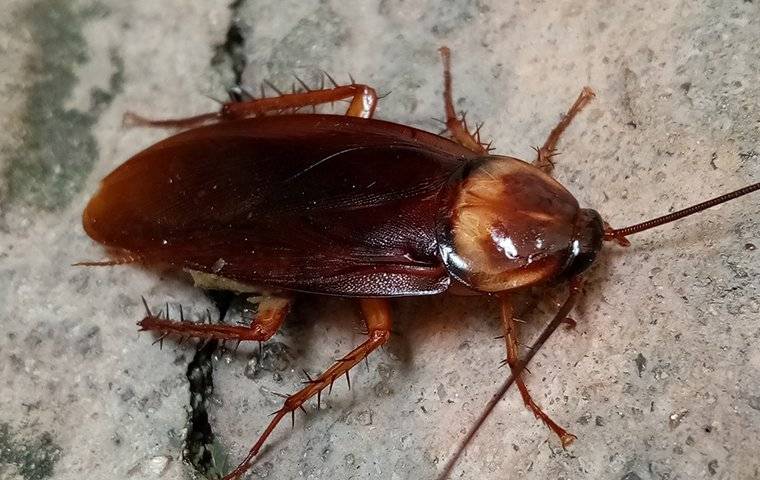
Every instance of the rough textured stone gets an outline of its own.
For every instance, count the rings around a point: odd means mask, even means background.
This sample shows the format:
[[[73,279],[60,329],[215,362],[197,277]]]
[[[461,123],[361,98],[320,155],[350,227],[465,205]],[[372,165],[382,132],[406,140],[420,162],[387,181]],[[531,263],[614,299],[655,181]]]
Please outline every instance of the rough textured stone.
[[[201,295],[174,278],[132,269],[84,269],[70,266],[78,260],[102,258],[103,252],[86,238],[80,225],[82,207],[102,176],[133,153],[166,133],[122,129],[121,116],[127,108],[146,109],[146,105],[180,114],[214,107],[201,93],[219,84],[208,66],[216,43],[222,43],[229,16],[225,1],[207,2],[189,8],[184,2],[105,2],[13,1],[4,2],[0,19],[0,122],[0,196],[0,413],[0,477],[21,479],[132,478],[186,478],[187,469],[180,461],[187,419],[188,390],[185,372],[191,351],[171,344],[160,351],[147,336],[138,336],[134,322],[142,315],[141,294],[159,304],[167,300],[195,306],[199,314],[206,306]]]
[[[167,133],[121,127],[121,116],[128,108],[154,117],[187,115],[217,108],[205,95],[220,97],[238,80],[256,89],[263,79],[289,89],[294,74],[313,84],[323,69],[345,82],[348,73],[386,93],[376,116],[437,132],[442,111],[439,45],[453,48],[455,100],[472,122],[481,121],[497,152],[528,159],[585,84],[594,87],[598,97],[562,138],[556,174],[584,205],[598,209],[613,226],[624,226],[759,180],[760,17],[756,2],[613,4],[608,2],[370,1],[346,9],[344,2],[255,1],[214,2],[68,2],[7,0],[0,16],[0,196],[0,450],[0,474],[18,478],[189,478],[194,469],[180,460],[191,406],[186,370],[195,353],[191,345],[151,346],[151,336],[135,334],[142,294],[154,308],[169,300],[203,315],[209,300],[174,276],[130,268],[77,269],[71,263],[104,255],[81,231],[78,215],[100,178],[126,158]],[[758,272],[759,209],[757,198],[750,197],[632,239],[632,248],[609,247],[588,277],[584,299],[574,313],[577,329],[559,332],[536,357],[528,381],[535,398],[554,419],[579,437],[567,451],[524,407],[517,392],[510,392],[481,431],[452,476],[458,478],[755,478],[760,474],[757,402],[760,380]],[[318,414],[312,401],[293,429],[280,426],[253,471],[252,478],[434,478],[507,372],[496,367],[504,355],[496,307],[486,299],[445,297],[394,301],[397,336],[352,375],[352,391],[339,381]],[[240,460],[282,400],[276,393],[294,392],[306,378],[301,369],[316,373],[360,342],[358,309],[348,300],[304,298],[261,358],[257,346],[241,346],[237,353],[219,349],[213,358],[214,394],[204,400],[217,441],[208,448],[214,459]],[[526,341],[551,314],[551,300],[524,314]],[[41,444],[42,474],[31,473],[24,452]]]

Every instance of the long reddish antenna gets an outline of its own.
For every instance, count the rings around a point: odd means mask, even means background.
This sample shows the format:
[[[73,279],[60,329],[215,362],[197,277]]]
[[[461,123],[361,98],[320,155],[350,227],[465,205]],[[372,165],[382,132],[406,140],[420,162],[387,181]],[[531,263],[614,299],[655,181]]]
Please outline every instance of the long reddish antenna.
[[[760,189],[760,182],[759,182],[737,190],[675,212],[660,217],[627,227],[618,229],[606,229],[604,236],[604,240],[609,241],[616,241],[623,245],[629,244],[625,237],[643,231],[680,219],[748,194]]]

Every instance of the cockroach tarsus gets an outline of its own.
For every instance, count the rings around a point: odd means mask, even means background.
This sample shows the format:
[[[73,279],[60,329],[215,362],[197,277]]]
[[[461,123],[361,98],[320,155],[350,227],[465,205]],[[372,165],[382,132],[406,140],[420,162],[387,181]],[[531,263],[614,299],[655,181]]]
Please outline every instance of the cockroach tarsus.
[[[107,176],[83,212],[83,226],[88,235],[108,249],[110,260],[81,265],[160,264],[189,273],[198,287],[260,295],[258,311],[249,326],[188,322],[150,313],[137,325],[159,334],[159,342],[169,335],[223,341],[266,341],[276,333],[287,316],[295,294],[300,292],[358,298],[365,322],[367,339],[286,400],[244,459],[225,479],[241,478],[279,422],[315,395],[319,404],[322,392],[389,339],[392,323],[388,298],[439,294],[444,292],[488,295],[500,303],[506,361],[512,373],[443,471],[442,478],[448,475],[462,451],[511,383],[516,383],[525,405],[556,434],[565,448],[577,438],[549,417],[533,400],[520,374],[537,350],[566,319],[581,291],[581,274],[593,264],[605,241],[628,245],[627,237],[760,189],[760,182],[675,213],[621,229],[610,228],[595,210],[581,209],[574,197],[551,176],[556,145],[565,129],[595,94],[586,86],[540,148],[532,164],[510,157],[490,155],[491,147],[481,140],[479,127],[472,131],[454,109],[449,50],[443,46],[445,125],[451,139],[403,125],[372,119],[379,96],[372,87],[360,84],[338,85],[311,89],[299,81],[305,90],[258,99],[244,90],[217,112],[170,120],[152,120],[130,113],[124,119],[133,125],[184,129],[134,156]],[[569,281],[569,292],[560,309],[521,361],[518,353],[518,332],[513,313],[512,293],[529,287]],[[348,99],[346,115],[298,113],[301,109]]]

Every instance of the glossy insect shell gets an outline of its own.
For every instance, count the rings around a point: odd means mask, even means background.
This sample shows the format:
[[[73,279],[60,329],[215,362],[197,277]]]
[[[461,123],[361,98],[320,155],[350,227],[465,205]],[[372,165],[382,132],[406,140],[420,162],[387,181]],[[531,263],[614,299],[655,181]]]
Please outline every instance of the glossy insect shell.
[[[438,235],[441,256],[450,273],[462,283],[475,290],[486,292],[502,292],[578,273],[590,265],[601,248],[603,235],[603,224],[598,214],[592,210],[580,209],[576,200],[558,181],[531,165],[512,157],[490,156],[471,162],[450,180],[443,205],[439,212]]]
[[[136,155],[107,176],[83,213],[84,231],[120,257],[147,263],[164,263],[203,279],[203,286],[245,291],[279,289],[343,296],[384,297],[437,294],[458,283],[478,292],[501,291],[558,279],[585,250],[578,246],[594,247],[594,241],[582,241],[586,215],[569,192],[549,176],[527,163],[508,157],[479,157],[455,142],[410,127],[377,120],[327,115],[291,115],[228,121],[178,133]]]

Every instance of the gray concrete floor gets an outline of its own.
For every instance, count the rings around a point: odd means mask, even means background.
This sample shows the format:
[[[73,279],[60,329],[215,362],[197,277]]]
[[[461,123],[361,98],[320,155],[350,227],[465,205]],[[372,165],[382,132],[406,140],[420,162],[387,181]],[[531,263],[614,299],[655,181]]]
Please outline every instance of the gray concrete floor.
[[[210,304],[204,294],[178,278],[133,267],[84,269],[69,266],[77,260],[102,258],[103,252],[83,234],[79,221],[82,208],[104,174],[167,132],[122,128],[121,115],[129,109],[157,117],[209,112],[239,76],[247,86],[267,80],[289,88],[292,73],[313,82],[322,69],[345,81],[348,73],[390,95],[382,101],[376,116],[436,131],[442,110],[439,45],[453,49],[457,105],[493,139],[496,152],[529,159],[584,84],[594,87],[598,97],[562,139],[557,176],[583,204],[597,209],[614,225],[621,227],[760,180],[760,9],[757,2],[611,2],[370,1],[348,8],[341,2],[258,1],[204,2],[5,0],[0,18],[0,338],[0,479],[201,478],[182,458],[191,403],[186,372],[196,348],[167,342],[161,350],[133,325],[142,315],[141,294],[156,308],[168,301],[201,315]],[[536,357],[528,383],[538,403],[579,438],[567,451],[525,408],[514,390],[499,405],[455,471],[453,478],[760,479],[760,300],[758,296],[760,209],[756,195],[637,237],[629,250],[611,246],[589,275],[575,331],[560,331]],[[444,297],[394,301],[397,336],[353,375],[351,392],[341,383],[325,401],[325,408],[278,429],[250,478],[434,479],[462,436],[506,374],[496,367],[504,355],[495,306],[485,299]],[[272,392],[292,392],[305,380],[302,368],[315,373],[360,341],[356,307],[347,300],[304,298],[259,360],[256,347],[217,351],[212,358],[214,392],[207,400],[215,460],[239,461],[282,400]],[[551,299],[527,312],[526,339],[551,316]]]

